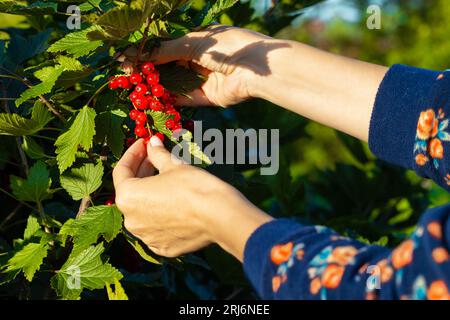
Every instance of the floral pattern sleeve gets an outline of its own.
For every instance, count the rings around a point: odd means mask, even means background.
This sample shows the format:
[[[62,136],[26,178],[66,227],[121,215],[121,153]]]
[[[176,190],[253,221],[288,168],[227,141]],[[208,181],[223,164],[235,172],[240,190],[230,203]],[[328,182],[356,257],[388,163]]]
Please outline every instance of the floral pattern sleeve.
[[[337,234],[328,228],[317,226],[305,226],[286,219],[275,220],[258,228],[247,242],[244,254],[244,271],[261,297],[267,299],[417,299],[450,300],[450,205],[431,209],[424,213],[416,230],[411,237],[393,249],[377,246],[369,246]],[[420,175],[431,179],[450,191],[450,71],[438,72],[399,65],[395,65],[388,71],[379,88],[372,114],[369,135],[369,147],[378,158],[416,171]]]

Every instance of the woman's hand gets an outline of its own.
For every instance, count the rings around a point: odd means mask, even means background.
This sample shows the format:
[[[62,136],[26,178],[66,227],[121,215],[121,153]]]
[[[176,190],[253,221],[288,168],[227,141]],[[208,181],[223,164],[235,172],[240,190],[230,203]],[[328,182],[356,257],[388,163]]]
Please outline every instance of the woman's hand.
[[[178,104],[186,106],[204,106],[213,105],[226,107],[238,103],[254,96],[253,88],[258,75],[267,75],[269,71],[267,55],[268,51],[280,46],[279,41],[253,31],[221,25],[214,25],[202,31],[190,33],[175,40],[161,42],[161,46],[157,48],[150,54],[144,54],[141,59],[152,61],[156,64],[162,64],[174,61],[188,61],[193,69],[207,77],[207,81],[203,84],[201,88],[189,94],[192,99],[184,97],[179,98]],[[134,61],[136,54],[136,48],[131,48],[124,53],[129,60]]]
[[[116,204],[124,215],[126,229],[139,238],[156,254],[168,257],[174,257],[197,250],[212,243],[216,243],[242,261],[245,243],[255,229],[272,218],[258,209],[245,199],[241,193],[221,180],[201,169],[183,163],[169,153],[158,138],[153,136],[146,148],[141,139],[130,147],[115,167],[113,176],[116,193]],[[160,172],[155,176],[155,169]]]

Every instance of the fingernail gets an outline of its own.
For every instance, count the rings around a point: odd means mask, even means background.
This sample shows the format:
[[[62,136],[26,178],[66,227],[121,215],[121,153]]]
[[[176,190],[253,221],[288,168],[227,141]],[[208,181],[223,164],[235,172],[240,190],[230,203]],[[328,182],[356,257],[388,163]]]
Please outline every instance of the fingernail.
[[[163,144],[161,140],[155,135],[150,138],[150,145],[153,147],[163,147]]]

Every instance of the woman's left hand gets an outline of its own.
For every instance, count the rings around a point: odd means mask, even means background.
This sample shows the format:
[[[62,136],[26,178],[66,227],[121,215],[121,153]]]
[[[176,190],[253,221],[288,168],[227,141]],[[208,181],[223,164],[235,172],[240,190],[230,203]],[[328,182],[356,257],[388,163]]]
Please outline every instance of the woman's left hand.
[[[173,257],[197,250],[212,243],[217,243],[241,260],[245,244],[252,232],[262,224],[272,219],[253,205],[237,190],[206,171],[181,162],[165,149],[161,141],[154,135],[146,147],[143,140],[139,140],[130,147],[117,164],[113,173],[114,184],[116,191],[116,204],[124,215],[125,228],[144,242],[153,251],[160,256]],[[156,168],[160,173],[154,176]],[[241,228],[236,228],[237,223]]]

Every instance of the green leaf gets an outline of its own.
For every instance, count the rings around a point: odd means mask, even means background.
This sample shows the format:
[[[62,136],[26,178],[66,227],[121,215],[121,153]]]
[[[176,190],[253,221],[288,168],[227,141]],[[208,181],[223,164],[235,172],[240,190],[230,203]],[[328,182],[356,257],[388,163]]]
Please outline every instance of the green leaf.
[[[26,180],[16,176],[12,175],[11,178],[11,188],[13,193],[19,200],[28,201],[38,202],[47,199],[51,197],[53,192],[50,188],[51,182],[48,171],[44,162],[38,161],[30,168],[28,176]]]
[[[76,58],[84,56],[89,54],[95,50],[103,44],[103,42],[98,40],[94,41],[88,39],[87,34],[92,31],[97,29],[95,27],[91,27],[82,31],[70,33],[63,38],[57,41],[51,45],[47,51],[50,52],[62,52],[64,51]]]
[[[157,67],[160,73],[160,80],[161,84],[171,91],[180,94],[185,94],[189,93],[195,89],[199,88],[202,84],[204,80],[202,76],[191,70],[178,65],[174,63],[171,63],[163,65]]]
[[[0,113],[0,135],[11,135],[16,136],[31,135],[39,130],[39,126],[37,122],[31,119],[27,119],[16,114],[12,114]]]
[[[30,214],[27,220],[27,224],[26,227],[24,231],[23,239],[25,240],[29,240],[33,236],[40,230],[41,230],[41,227],[36,217]]]
[[[128,300],[128,296],[126,295],[125,291],[122,286],[119,280],[115,279],[114,284],[114,292],[110,284],[107,284],[106,287],[109,301],[110,300]]]
[[[40,75],[38,77],[42,82],[24,91],[20,96],[15,102],[16,106],[19,107],[23,103],[29,99],[51,92],[51,91],[57,80],[64,70],[62,66],[58,65],[54,67],[46,67],[44,71],[40,71],[36,74]]]
[[[95,165],[91,163],[85,164],[79,168],[73,168],[67,171],[60,176],[60,181],[61,185],[69,194],[74,200],[79,200],[83,198],[88,196],[94,192],[100,187],[102,183],[103,171],[103,166],[101,160]]]
[[[32,109],[32,112],[31,119],[37,122],[39,130],[43,128],[53,119],[53,115],[51,113],[48,109],[41,101],[37,100],[34,105]]]
[[[122,154],[124,143],[125,135],[122,129],[123,119],[119,114],[120,110],[113,110],[111,111],[103,112],[97,117],[96,121],[97,135],[96,139],[102,142],[106,142],[107,145],[110,149],[116,158],[120,158]]]
[[[95,118],[96,114],[95,110],[85,105],[80,111],[68,131],[59,136],[55,143],[58,166],[61,173],[74,163],[77,150],[79,145],[87,152],[92,146],[92,139],[95,133]]]
[[[198,144],[192,141],[193,137],[192,138],[192,134],[190,131],[186,131],[182,136],[183,142],[188,144],[189,153],[192,155],[190,156],[200,159],[202,164],[205,165],[211,165],[212,163],[208,156],[204,153],[198,145]]]
[[[77,59],[61,55],[57,57],[57,60],[60,66],[61,65],[64,69],[64,71],[80,71],[84,69],[83,65],[77,60]]]
[[[25,118],[15,114],[0,113],[0,135],[7,135],[20,136],[31,135],[42,129],[47,123],[53,119],[53,117],[46,107],[39,101],[37,101],[34,106],[32,110],[32,115],[31,119]]]
[[[150,110],[149,109],[148,114],[152,117],[153,121],[153,125],[156,129],[158,131],[164,134],[170,139],[172,139],[172,131],[166,128],[165,124],[167,120],[168,120],[174,117],[163,112]]]
[[[38,144],[36,142],[34,139],[28,136],[24,136],[23,140],[22,147],[25,152],[27,156],[33,159],[40,159],[49,157],[45,154],[45,153],[42,147]]]
[[[74,246],[73,251],[80,252],[92,244],[96,243],[99,237],[101,236],[108,242],[112,241],[122,229],[123,218],[121,213],[115,205],[110,206],[97,206],[88,208],[77,220],[70,220],[63,225],[59,233],[64,238],[71,235],[73,238]]]
[[[140,29],[142,23],[141,16],[142,14],[140,10],[133,9],[128,6],[124,6],[120,7],[117,7],[107,12],[98,18],[97,25],[101,27],[111,38],[117,39],[121,39],[133,32]]]
[[[48,246],[46,243],[30,243],[25,245],[22,249],[15,253],[13,257],[8,261],[7,266],[5,272],[9,272],[13,271],[20,270],[24,273],[26,279],[31,282],[34,276],[35,272],[39,270],[44,258],[47,256]]]
[[[50,2],[46,2],[38,1],[31,4],[25,5],[21,5],[14,1],[0,1],[0,12],[11,14],[22,15],[40,15],[53,14],[57,12],[57,3]]]
[[[141,245],[140,240],[132,236],[126,232],[122,232],[124,236],[128,242],[143,259],[151,263],[156,264],[162,264],[158,260],[148,253],[146,249]]]
[[[218,0],[212,5],[208,2],[195,18],[194,20],[196,25],[200,27],[204,27],[210,24],[225,11],[235,5],[239,0]]]
[[[83,289],[100,289],[122,278],[122,274],[116,269],[108,263],[104,263],[101,258],[104,248],[102,244],[95,246],[91,246],[79,253],[71,253],[68,259],[57,273],[51,280],[51,285],[59,296],[65,299],[78,299]]]

